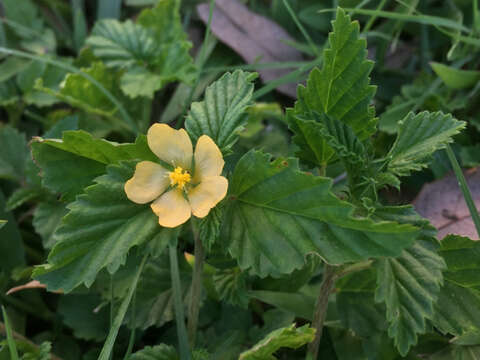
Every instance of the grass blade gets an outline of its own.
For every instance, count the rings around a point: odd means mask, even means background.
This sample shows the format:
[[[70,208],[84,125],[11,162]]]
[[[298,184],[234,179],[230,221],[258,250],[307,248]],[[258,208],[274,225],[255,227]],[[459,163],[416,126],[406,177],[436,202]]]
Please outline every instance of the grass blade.
[[[9,321],[5,308],[2,305],[2,311],[6,330],[7,336],[7,342],[9,347],[10,353],[10,359],[13,360],[19,360],[19,356],[17,350],[15,341],[13,338],[12,330]]]
[[[480,237],[480,218],[479,214],[472,197],[471,193],[459,164],[450,146],[447,143],[446,150],[447,154],[458,182],[461,190],[470,212],[471,216],[476,228],[478,236]]]
[[[191,358],[187,332],[185,324],[185,320],[181,288],[181,286],[176,246],[170,244],[169,248],[170,266],[172,285],[176,323],[179,346],[180,358],[182,360],[190,360]]]
[[[111,327],[108,335],[101,352],[98,360],[106,360],[110,359],[115,341],[124,318],[135,291],[141,274],[148,257],[148,255],[145,255],[129,288],[127,295],[123,300],[113,322],[113,326]]]

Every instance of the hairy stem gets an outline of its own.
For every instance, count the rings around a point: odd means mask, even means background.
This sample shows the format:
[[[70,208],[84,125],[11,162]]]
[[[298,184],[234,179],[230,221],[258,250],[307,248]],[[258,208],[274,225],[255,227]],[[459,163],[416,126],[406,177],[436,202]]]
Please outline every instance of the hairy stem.
[[[312,324],[316,331],[315,337],[313,341],[309,344],[308,349],[308,353],[311,359],[313,360],[317,359],[321,337],[322,337],[323,327],[324,322],[326,317],[327,310],[329,297],[333,289],[335,280],[335,268],[329,264],[325,264],[324,269],[323,278],[318,298],[316,304]]]
[[[204,255],[204,251],[202,243],[197,231],[194,228],[194,254],[195,258],[191,289],[191,294],[188,313],[188,335],[191,348],[195,346],[196,335],[201,299]]]
[[[172,286],[177,332],[179,344],[180,360],[190,360],[191,358],[186,329],[181,286],[176,246],[169,245],[170,267]]]

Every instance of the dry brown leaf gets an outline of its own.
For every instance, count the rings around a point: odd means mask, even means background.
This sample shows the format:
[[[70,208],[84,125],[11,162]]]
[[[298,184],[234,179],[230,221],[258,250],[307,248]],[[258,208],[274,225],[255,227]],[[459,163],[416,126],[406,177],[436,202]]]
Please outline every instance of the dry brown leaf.
[[[212,19],[211,28],[212,32],[216,37],[234,50],[249,64],[256,63],[298,61],[302,61],[302,54],[293,47],[286,45],[285,41],[294,41],[282,27],[266,18],[250,11],[247,7],[236,0],[217,0]],[[261,77],[264,82],[270,81],[285,75],[295,69],[267,69],[259,71]],[[296,90],[297,82],[277,86],[277,90],[292,97],[296,97]],[[208,22],[209,12],[209,3],[197,5],[197,10],[200,17],[205,24]]]
[[[475,226],[470,215],[469,210],[460,189],[455,175],[452,173],[444,178],[425,185],[413,203],[418,213],[429,220],[439,230],[438,237],[440,240],[448,234],[456,234],[468,237],[472,239],[479,239]],[[464,173],[474,201],[478,209],[480,209],[480,171],[476,169],[472,169]]]
[[[37,280],[33,280],[25,284],[18,286],[12,288],[7,291],[6,295],[9,295],[22,290],[29,289],[38,289],[36,288],[46,289],[46,285],[41,283]],[[64,292],[60,291],[54,291],[55,293],[59,293],[60,294]]]

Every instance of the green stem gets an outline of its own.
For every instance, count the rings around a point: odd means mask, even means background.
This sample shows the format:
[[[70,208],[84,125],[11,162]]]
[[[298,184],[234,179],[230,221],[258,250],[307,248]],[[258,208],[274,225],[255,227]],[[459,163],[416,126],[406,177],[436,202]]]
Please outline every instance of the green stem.
[[[373,15],[375,16],[371,16],[369,20],[365,26],[363,30],[363,32],[368,32],[377,18],[377,16]],[[376,9],[377,11],[382,10],[385,5],[386,1],[387,0],[382,0],[379,4]]]
[[[446,150],[447,154],[460,187],[470,212],[471,216],[476,228],[478,236],[480,237],[480,217],[477,209],[474,202],[470,191],[462,171],[453,151],[447,143]]]
[[[173,296],[176,321],[177,333],[179,344],[180,360],[190,360],[191,358],[186,328],[185,325],[185,320],[182,296],[180,277],[178,263],[176,246],[170,245],[169,244],[170,267],[172,287]]]
[[[135,338],[135,333],[136,313],[136,292],[135,290],[132,301],[131,326],[131,331],[128,345],[126,353],[124,357],[124,360],[128,360],[132,352],[134,344]]]
[[[195,256],[194,268],[191,287],[191,294],[188,315],[188,335],[191,348],[195,346],[196,335],[201,299],[204,256],[204,251],[202,242],[195,228],[193,229],[194,237],[194,258]]]
[[[317,300],[313,317],[312,324],[316,331],[314,340],[309,344],[308,348],[308,352],[307,356],[311,359],[317,359],[318,355],[319,347],[322,335],[324,322],[326,317],[327,310],[329,297],[334,287],[335,279],[335,268],[330,265],[325,263],[324,268],[323,278],[319,294]]]

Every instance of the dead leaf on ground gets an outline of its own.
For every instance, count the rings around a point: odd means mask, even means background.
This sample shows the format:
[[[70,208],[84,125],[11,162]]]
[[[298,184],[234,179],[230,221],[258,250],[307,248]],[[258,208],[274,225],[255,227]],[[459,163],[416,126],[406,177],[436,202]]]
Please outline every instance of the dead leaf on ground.
[[[237,52],[249,64],[258,63],[275,62],[302,61],[302,54],[293,47],[287,45],[286,42],[294,40],[286,31],[277,24],[266,18],[250,11],[247,7],[236,0],[217,0],[212,19],[211,28],[213,34],[220,40]],[[283,76],[296,69],[261,69],[259,73],[263,81],[267,82]],[[281,85],[276,90],[292,97],[296,97],[296,88],[298,81]],[[200,17],[205,24],[208,22],[209,12],[209,3],[197,5],[197,10]]]
[[[468,237],[472,239],[479,239],[475,226],[470,215],[469,210],[460,189],[455,175],[452,173],[444,178],[425,185],[413,203],[418,213],[429,220],[438,230],[438,238],[441,239],[448,234],[456,234]],[[476,169],[471,169],[464,173],[474,201],[478,209],[480,209],[480,171]]]

